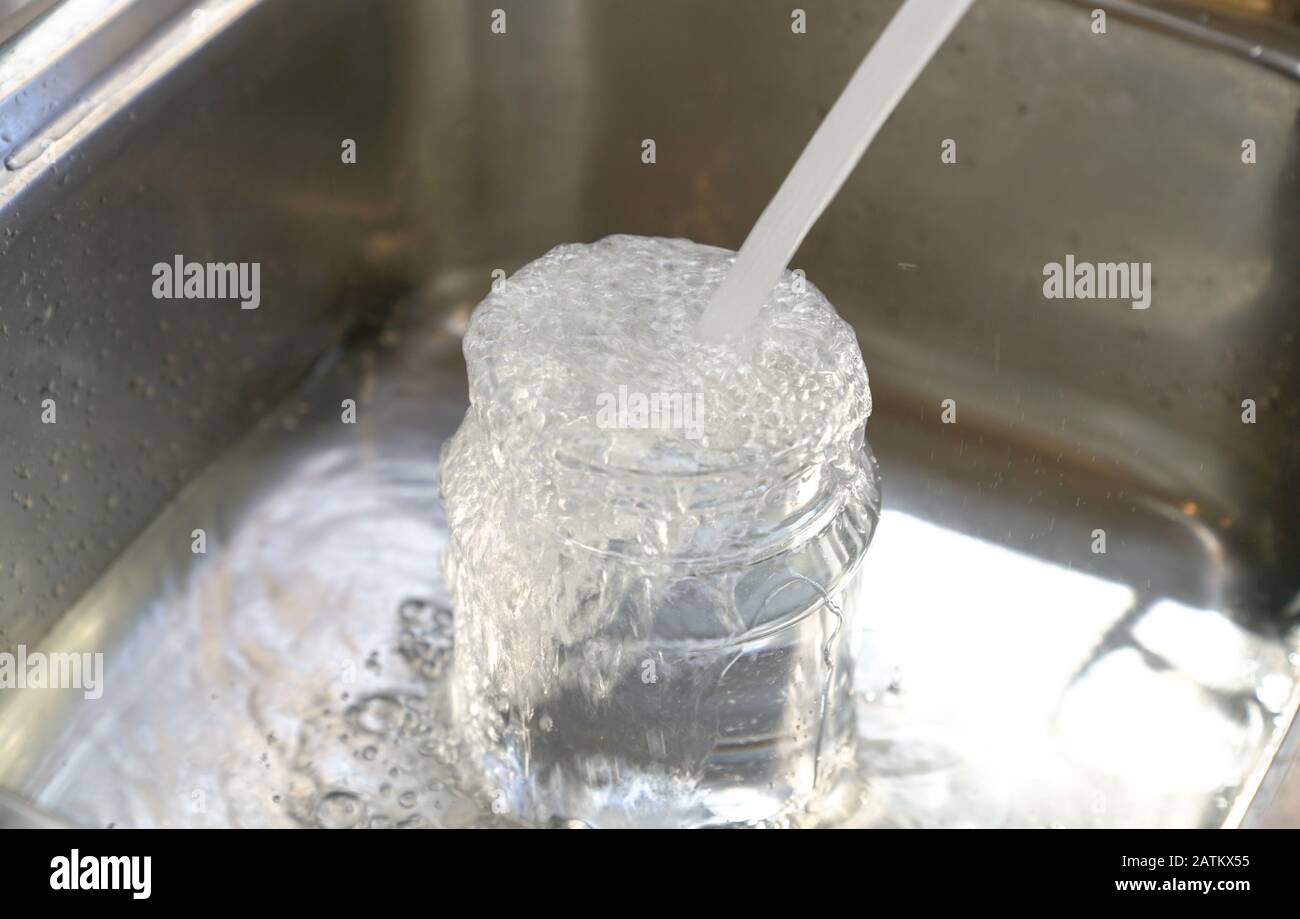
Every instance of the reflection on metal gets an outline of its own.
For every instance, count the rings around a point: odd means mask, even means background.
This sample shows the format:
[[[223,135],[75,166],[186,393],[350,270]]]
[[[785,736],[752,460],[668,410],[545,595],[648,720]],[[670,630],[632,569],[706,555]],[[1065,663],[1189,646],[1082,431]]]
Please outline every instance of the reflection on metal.
[[[1103,9],[1152,29],[1164,32],[1254,61],[1293,78],[1300,79],[1300,10],[1294,5],[1246,0],[1197,0],[1190,2],[1175,0],[1070,0],[1089,8]]]
[[[0,0],[0,45],[6,42],[60,2],[60,0]]]
[[[119,116],[140,96],[260,0],[217,0],[195,7],[191,0],[66,0],[0,50],[0,160],[10,172],[25,171],[39,160],[51,165],[105,121]],[[25,182],[9,181],[0,191],[0,209],[21,190]]]
[[[0,788],[0,830],[9,829],[57,829],[73,827],[73,825],[32,805],[30,802]]]
[[[439,692],[390,652],[398,645],[398,611],[410,597],[446,598],[439,567],[446,536],[436,491],[438,449],[465,410],[458,342],[439,320],[391,328],[386,342],[338,360],[269,418],[260,430],[198,477],[49,637],[50,649],[106,648],[105,694],[98,702],[41,690],[9,695],[0,711],[10,739],[0,746],[0,781],[81,822],[127,825],[295,825],[287,799],[314,801],[346,787],[372,813],[383,808],[381,766],[346,756],[327,779],[306,769],[298,754],[322,713],[377,694],[384,698]],[[1240,627],[1226,610],[1193,608],[1165,597],[1141,601],[1146,585],[1113,581],[961,533],[915,514],[915,495],[904,480],[895,487],[863,569],[860,630],[855,635],[860,761],[867,788],[851,822],[871,826],[1094,826],[1217,825],[1227,820],[1260,757],[1280,736],[1296,694],[1295,637],[1268,639]],[[338,423],[340,402],[365,393],[356,426]],[[440,824],[445,795],[408,813]],[[424,787],[435,767],[415,763],[402,781]],[[193,528],[207,532],[208,554],[191,554]],[[340,665],[370,660],[348,681]],[[417,299],[413,314],[441,314]]]
[[[434,588],[439,530],[430,459],[463,410],[463,367],[444,333],[389,329],[432,376],[406,376],[394,349],[376,351],[372,376],[347,360],[291,404],[234,454],[221,451],[266,415],[346,329],[380,330],[395,294],[431,278],[426,318],[462,322],[491,279],[558,243],[630,231],[735,246],[888,16],[891,4],[827,3],[797,41],[783,28],[739,28],[731,0],[559,0],[512,9],[508,44],[484,29],[496,0],[436,3],[323,0],[226,0],[240,14],[208,42],[177,17],[84,59],[41,20],[23,34],[58,52],[19,65],[0,47],[0,105],[39,100],[2,149],[20,168],[0,172],[0,650],[39,643],[105,651],[109,691],[98,704],[55,693],[0,694],[0,783],[81,823],[293,823],[266,798],[197,813],[181,799],[221,777],[259,796],[285,775],[286,742],[328,680],[333,654],[385,650],[398,592]],[[1038,0],[980,0],[904,101],[794,261],[857,329],[877,400],[870,436],[884,473],[886,517],[872,551],[878,620],[864,636],[864,764],[877,790],[863,822],[1266,823],[1297,812],[1300,739],[1281,736],[1296,710],[1285,703],[1300,590],[1300,371],[1295,362],[1300,281],[1299,85],[1246,53],[1224,54],[1129,23],[1096,42],[1079,5]],[[265,305],[248,316],[217,302],[161,303],[148,297],[150,264],[174,254],[264,262]],[[1153,263],[1152,308],[1041,298],[1042,266],[1065,257]],[[375,385],[360,402],[360,442],[338,444],[336,406]],[[230,572],[258,561],[263,536],[273,543],[262,588],[243,592]],[[361,137],[360,166],[342,179],[335,156],[341,137]],[[213,523],[209,556],[187,554],[194,515]],[[50,393],[60,400],[58,428],[38,432],[32,411]],[[788,22],[788,3],[750,0],[751,21]],[[669,155],[646,169],[634,142],[650,133]],[[392,684],[399,664],[362,672],[358,690]],[[942,137],[961,138],[957,165],[925,152]],[[956,399],[959,423],[941,425],[937,405]],[[1093,529],[1108,531],[1109,553],[1090,552]],[[1258,163],[1242,166],[1242,139],[1257,141]],[[1258,424],[1241,424],[1244,398],[1259,404]],[[124,778],[114,786],[75,782],[93,773]]]

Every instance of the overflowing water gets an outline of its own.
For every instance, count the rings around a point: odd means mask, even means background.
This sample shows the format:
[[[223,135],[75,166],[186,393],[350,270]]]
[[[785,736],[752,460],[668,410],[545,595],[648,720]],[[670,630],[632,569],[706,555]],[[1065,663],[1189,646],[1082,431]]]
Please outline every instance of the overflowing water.
[[[130,825],[386,827],[488,825],[515,821],[559,825],[849,822],[882,825],[1214,824],[1296,707],[1297,642],[1242,629],[1225,610],[1203,610],[1054,566],[895,512],[886,555],[858,566],[879,514],[873,462],[860,439],[871,398],[853,334],[816,290],[781,269],[969,0],[909,0],[852,81],[733,263],[732,254],[687,242],[623,237],[558,249],[505,283],[476,316],[466,342],[472,410],[446,453],[444,488],[451,530],[441,516],[436,455],[463,407],[456,384],[429,378],[454,336],[419,331],[444,352],[371,353],[313,383],[265,429],[202,474],[59,625],[51,645],[106,647],[110,691],[101,705],[30,692],[5,697],[4,781],[75,822]],[[358,428],[340,427],[335,406],[361,396]],[[868,593],[878,600],[872,634],[852,616]],[[211,558],[189,554],[194,526],[212,534]],[[969,577],[935,578],[935,557]],[[26,488],[10,497],[26,511],[34,505]],[[974,571],[998,583],[981,594]]]
[[[609,825],[733,823],[775,819],[827,786],[847,748],[851,667],[845,643],[834,641],[857,602],[852,578],[879,515],[874,468],[861,440],[871,398],[855,336],[816,288],[789,274],[747,335],[720,342],[701,341],[693,331],[708,297],[731,265],[732,253],[686,241],[615,236],[595,244],[561,246],[516,274],[477,308],[464,341],[472,408],[444,457],[443,488],[452,540],[448,567],[457,614],[456,703],[480,748],[473,750],[504,810],[536,823],[559,817]]]

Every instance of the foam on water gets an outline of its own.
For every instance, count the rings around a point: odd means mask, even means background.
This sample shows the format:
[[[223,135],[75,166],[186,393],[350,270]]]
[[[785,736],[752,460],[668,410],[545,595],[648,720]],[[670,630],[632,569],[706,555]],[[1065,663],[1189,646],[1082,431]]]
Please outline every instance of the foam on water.
[[[562,245],[522,269],[476,309],[465,342],[471,400],[490,437],[501,438],[505,449],[526,441],[526,452],[581,451],[590,460],[657,471],[689,471],[759,462],[792,448],[817,449],[864,423],[871,409],[867,378],[854,333],[815,286],[786,272],[745,338],[720,343],[700,341],[693,329],[712,293],[727,274],[736,253],[683,240],[618,235],[590,245]],[[682,429],[614,429],[597,427],[598,397],[623,384],[647,393],[700,393],[704,410],[697,440]]]

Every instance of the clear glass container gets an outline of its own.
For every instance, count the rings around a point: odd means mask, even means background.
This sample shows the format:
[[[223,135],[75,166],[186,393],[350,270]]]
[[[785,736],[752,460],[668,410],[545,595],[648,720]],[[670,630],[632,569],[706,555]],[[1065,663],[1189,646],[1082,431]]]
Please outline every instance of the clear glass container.
[[[454,704],[465,735],[465,756],[498,814],[531,823],[573,822],[603,826],[700,826],[795,821],[846,773],[854,738],[849,621],[861,606],[857,571],[878,520],[880,501],[875,461],[863,437],[870,399],[855,340],[819,294],[817,308],[828,314],[823,333],[792,364],[784,353],[770,373],[821,374],[813,383],[836,396],[837,411],[788,412],[804,429],[773,440],[789,446],[770,454],[722,449],[671,434],[604,432],[571,405],[585,400],[568,392],[556,408],[538,404],[541,377],[567,379],[606,354],[599,343],[584,353],[581,323],[550,345],[535,327],[546,301],[523,287],[516,303],[487,301],[474,316],[466,346],[473,407],[444,453],[442,479],[450,532],[447,568],[455,609]],[[660,270],[682,274],[679,249],[654,250]],[[524,365],[549,346],[554,352],[536,371]],[[698,246],[716,276],[720,251]],[[534,351],[509,350],[511,336],[529,341]],[[548,267],[552,274],[586,254],[584,250]],[[593,268],[583,266],[582,283],[599,286]],[[646,272],[646,291],[665,282]],[[747,412],[720,398],[720,410]],[[701,288],[716,280],[701,272]]]

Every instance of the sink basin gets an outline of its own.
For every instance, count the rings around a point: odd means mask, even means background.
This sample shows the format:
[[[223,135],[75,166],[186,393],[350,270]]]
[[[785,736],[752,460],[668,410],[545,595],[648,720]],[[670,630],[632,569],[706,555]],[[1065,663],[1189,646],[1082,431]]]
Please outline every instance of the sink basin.
[[[557,244],[621,232],[680,237],[736,248],[895,5],[808,0],[806,35],[791,32],[789,4],[716,0],[547,0],[510,10],[505,35],[492,32],[491,2],[227,0],[202,4],[114,4],[106,22],[79,30],[58,4],[0,48],[0,476],[0,618],[0,651],[103,653],[102,692],[0,688],[0,823],[104,826],[493,825],[490,803],[460,789],[445,695],[447,597],[440,566],[446,535],[437,489],[438,451],[467,408],[459,335],[499,269],[509,272]],[[881,466],[885,510],[869,554],[856,648],[860,790],[839,822],[860,826],[1300,826],[1300,742],[1290,728],[1300,701],[1300,391],[1296,338],[1300,320],[1300,80],[1285,71],[1294,33],[1255,23],[1259,55],[1144,15],[1141,5],[980,0],[901,105],[794,261],[857,329],[876,403],[867,433]],[[155,300],[151,268],[179,253],[191,261],[258,261],[262,304],[249,311],[233,299]],[[1066,259],[1152,265],[1151,303],[1044,297],[1044,266]],[[1096,5],[1112,11],[1104,36],[1089,29]],[[944,140],[956,140],[957,163],[940,160]]]

